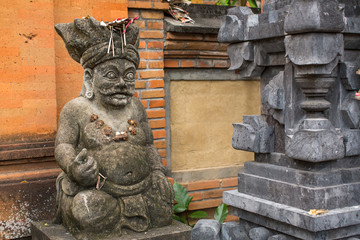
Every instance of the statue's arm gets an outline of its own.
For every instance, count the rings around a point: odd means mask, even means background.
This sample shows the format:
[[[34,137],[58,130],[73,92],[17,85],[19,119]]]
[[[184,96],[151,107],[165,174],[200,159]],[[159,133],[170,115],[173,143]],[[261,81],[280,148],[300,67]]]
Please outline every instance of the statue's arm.
[[[76,153],[75,149],[78,143],[79,133],[79,125],[77,120],[75,116],[76,110],[71,105],[67,104],[61,112],[59,119],[59,123],[55,146],[55,157],[61,169],[71,177],[71,167],[76,157]]]

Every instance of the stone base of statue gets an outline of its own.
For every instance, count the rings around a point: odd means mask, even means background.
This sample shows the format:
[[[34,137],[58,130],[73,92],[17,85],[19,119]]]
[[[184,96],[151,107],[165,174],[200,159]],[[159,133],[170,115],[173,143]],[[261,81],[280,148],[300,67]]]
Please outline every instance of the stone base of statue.
[[[172,224],[168,226],[163,227],[150,229],[149,231],[138,233],[137,232],[125,233],[120,237],[114,237],[103,239],[106,240],[134,240],[138,239],[145,240],[186,240],[191,239],[191,227],[174,220]],[[52,224],[51,221],[42,221],[38,222],[33,222],[31,227],[32,237],[33,240],[76,240],[62,225],[56,224]]]

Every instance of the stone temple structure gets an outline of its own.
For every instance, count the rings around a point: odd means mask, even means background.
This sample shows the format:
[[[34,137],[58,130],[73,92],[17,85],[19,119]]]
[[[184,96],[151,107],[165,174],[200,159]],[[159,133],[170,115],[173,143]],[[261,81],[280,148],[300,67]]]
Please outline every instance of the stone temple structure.
[[[234,123],[233,148],[255,152],[255,161],[245,163],[244,172],[239,173],[239,190],[224,192],[224,202],[234,207],[236,215],[240,217],[241,221],[259,225],[290,239],[348,239],[360,236],[360,102],[354,99],[355,92],[360,88],[360,80],[356,73],[360,66],[360,1],[350,0],[268,0],[264,5],[262,14],[253,14],[249,8],[239,7],[229,9],[223,21],[218,37],[218,41],[230,43],[228,50],[231,61],[231,70],[237,70],[242,77],[261,77],[261,116],[244,116],[243,123]],[[309,214],[309,209],[323,209],[329,212],[319,215]]]

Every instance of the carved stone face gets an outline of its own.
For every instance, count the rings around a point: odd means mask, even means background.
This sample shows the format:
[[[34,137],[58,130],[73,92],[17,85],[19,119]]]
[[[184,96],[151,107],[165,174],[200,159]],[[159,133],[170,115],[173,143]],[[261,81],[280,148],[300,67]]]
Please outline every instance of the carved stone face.
[[[94,67],[92,75],[92,84],[95,96],[95,100],[100,102],[103,106],[109,105],[113,107],[122,107],[129,103],[130,98],[132,97],[135,92],[135,73],[136,69],[133,63],[125,59],[113,59],[100,64]]]

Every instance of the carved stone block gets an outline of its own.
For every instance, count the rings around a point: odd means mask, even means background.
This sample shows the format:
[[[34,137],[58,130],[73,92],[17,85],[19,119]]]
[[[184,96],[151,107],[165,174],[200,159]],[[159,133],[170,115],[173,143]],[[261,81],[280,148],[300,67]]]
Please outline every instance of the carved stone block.
[[[269,84],[267,84],[262,92],[262,104],[263,104],[267,107],[269,112],[279,123],[283,124],[284,122],[284,115],[282,110],[284,109],[285,101],[284,82],[283,84],[284,78],[284,73],[285,72],[281,71],[271,80],[270,80]]]
[[[340,63],[340,76],[342,83],[346,90],[358,90],[360,87],[360,79],[359,75],[356,74],[356,71],[360,68],[360,64],[357,62],[342,62],[344,63]]]
[[[342,104],[340,109],[342,116],[342,117],[345,122],[349,127],[354,129],[359,127],[360,119],[360,106],[358,101],[354,99],[355,92],[350,92],[345,98]]]
[[[288,34],[293,34],[307,32],[341,32],[344,27],[343,14],[343,7],[340,7],[338,1],[334,0],[321,0],[315,1],[301,0],[297,0],[292,2],[288,16],[286,19],[284,24],[285,30]]]
[[[342,135],[339,134],[331,130],[300,130],[292,136],[288,136],[286,140],[285,147],[285,151],[286,155],[292,158],[310,162],[319,162],[338,159],[344,157],[345,153],[345,148]]]
[[[234,130],[232,141],[232,146],[236,149],[258,153],[267,153],[273,151],[274,147],[274,129],[268,125],[265,121],[263,116],[244,116],[244,124],[239,123],[233,124]]]
[[[347,156],[355,156],[360,154],[360,130],[356,129],[357,130],[352,129],[351,130],[347,130],[343,132],[344,136],[344,142],[346,151],[345,154]]]

